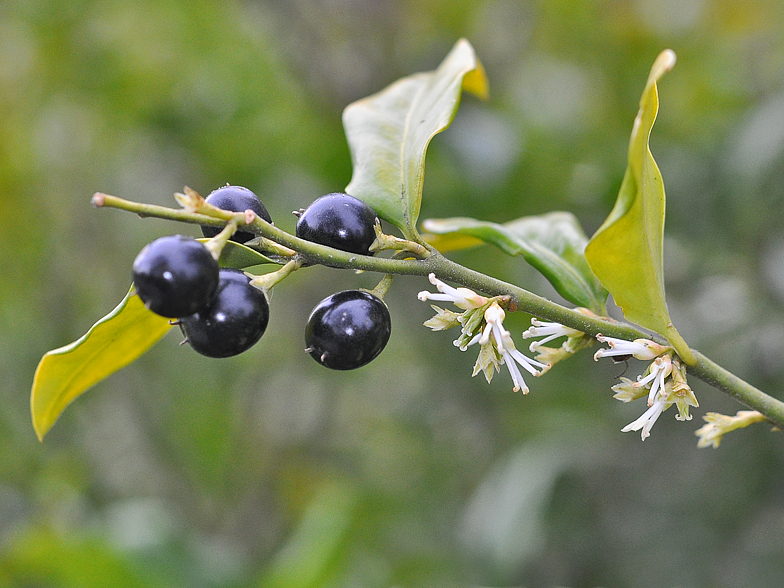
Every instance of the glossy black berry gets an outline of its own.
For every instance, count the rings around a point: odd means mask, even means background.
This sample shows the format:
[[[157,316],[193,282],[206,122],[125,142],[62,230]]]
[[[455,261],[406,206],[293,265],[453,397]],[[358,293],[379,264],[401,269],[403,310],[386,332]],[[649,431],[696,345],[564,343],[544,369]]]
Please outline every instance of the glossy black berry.
[[[256,194],[246,188],[238,186],[225,186],[215,190],[207,196],[206,202],[216,207],[233,212],[243,212],[249,209],[254,211],[258,216],[271,224],[272,220],[266,208]],[[236,242],[244,243],[256,237],[255,234],[245,231],[237,231],[230,239]],[[210,238],[215,236],[222,230],[217,227],[201,226],[204,237]]]
[[[165,317],[178,318],[190,315],[203,309],[210,303],[218,285],[219,267],[217,262],[203,244],[187,236],[175,235],[160,238],[145,246],[137,256],[133,264],[133,280],[136,291],[143,302],[150,310]]]
[[[377,221],[377,215],[367,204],[360,200],[344,193],[332,193],[318,198],[300,215],[296,227],[296,235],[303,239],[345,251],[365,255],[371,254],[369,248],[375,239],[374,225]]]
[[[306,349],[317,362],[326,367],[337,370],[348,370],[358,368],[365,365],[377,357],[387,344],[391,331],[391,321],[389,312],[384,302],[373,294],[358,290],[345,290],[327,297],[316,306],[309,317],[305,335]]]
[[[260,290],[250,285],[250,279],[241,271],[228,268],[220,268],[220,280],[213,301],[206,309],[180,320],[180,326],[188,342],[194,350],[205,356],[219,358],[229,357],[244,352],[255,344],[265,332],[269,318],[269,306],[265,294]]]

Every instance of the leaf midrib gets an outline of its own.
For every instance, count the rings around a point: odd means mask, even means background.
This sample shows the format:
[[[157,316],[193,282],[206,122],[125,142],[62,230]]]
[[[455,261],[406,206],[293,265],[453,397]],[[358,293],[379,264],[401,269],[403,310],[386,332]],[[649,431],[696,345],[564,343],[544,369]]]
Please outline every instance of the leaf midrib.
[[[407,113],[403,129],[403,134],[401,142],[399,167],[401,176],[400,178],[401,190],[400,198],[401,198],[404,221],[407,231],[412,229],[410,220],[409,209],[407,200],[408,188],[406,181],[408,175],[405,163],[407,161],[408,145],[408,140],[411,130],[411,121],[414,113],[417,109],[421,96],[432,78],[432,74],[429,74],[427,80],[423,79]]]

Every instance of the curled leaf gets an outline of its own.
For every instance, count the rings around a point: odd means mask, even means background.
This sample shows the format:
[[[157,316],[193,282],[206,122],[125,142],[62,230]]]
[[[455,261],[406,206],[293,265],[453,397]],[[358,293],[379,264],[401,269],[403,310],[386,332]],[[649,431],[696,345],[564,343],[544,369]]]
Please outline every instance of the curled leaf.
[[[691,350],[671,323],[665,296],[663,272],[663,236],[665,213],[665,191],[660,171],[651,153],[649,145],[650,134],[658,112],[657,81],[675,65],[676,58],[673,51],[665,50],[657,58],[653,65],[641,98],[630,139],[627,167],[614,208],[587,245],[585,255],[592,270],[622,309],[627,319],[664,336],[688,364],[696,361]]]
[[[435,71],[415,74],[399,80],[380,92],[348,105],[343,114],[343,122],[352,157],[353,175],[346,192],[364,201],[372,207],[381,218],[399,227],[407,239],[417,241],[416,222],[419,214],[423,187],[426,150],[432,138],[451,124],[457,110],[463,89],[482,98],[487,98],[488,90],[486,75],[469,42],[461,38]]]

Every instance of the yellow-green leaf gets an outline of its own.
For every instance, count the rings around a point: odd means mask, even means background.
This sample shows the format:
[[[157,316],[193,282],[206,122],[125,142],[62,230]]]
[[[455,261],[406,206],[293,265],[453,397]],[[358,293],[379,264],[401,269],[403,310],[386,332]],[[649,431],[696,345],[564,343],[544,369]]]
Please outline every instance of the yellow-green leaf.
[[[433,136],[447,128],[455,116],[463,89],[484,99],[488,95],[488,86],[485,73],[469,42],[461,38],[435,71],[415,74],[397,81],[379,93],[350,104],[343,113],[343,122],[352,157],[353,175],[346,192],[364,201],[372,207],[381,218],[399,227],[408,239],[419,240],[415,225],[419,214],[423,187],[426,150]]]
[[[482,240],[472,236],[454,232],[450,232],[441,234],[434,232],[425,232],[422,236],[425,241],[440,252],[443,253],[473,248],[483,244]],[[433,219],[429,219],[423,222],[423,230],[428,231],[427,225],[424,223],[429,223]]]
[[[98,382],[137,359],[172,329],[168,319],[157,315],[148,310],[137,296],[131,291],[113,311],[99,321],[82,337],[69,345],[50,351],[44,355],[36,370],[31,395],[31,409],[34,429],[41,440],[70,403]]]
[[[587,239],[576,217],[568,212],[554,212],[545,215],[525,217],[501,224],[460,217],[444,219],[429,219],[423,222],[427,240],[437,248],[442,244],[453,250],[461,246],[472,246],[482,242],[493,244],[508,255],[521,256],[547,278],[561,296],[579,306],[588,308],[596,313],[603,314],[607,293],[589,268],[584,256]],[[432,239],[435,235],[442,239]]]
[[[663,235],[665,212],[665,191],[660,171],[651,153],[649,145],[650,134],[658,112],[657,81],[676,64],[674,51],[665,50],[656,58],[643,93],[634,123],[629,146],[627,169],[613,210],[586,246],[585,255],[590,267],[623,311],[627,319],[664,336],[688,364],[695,361],[693,354],[671,322],[666,303],[663,272]]]

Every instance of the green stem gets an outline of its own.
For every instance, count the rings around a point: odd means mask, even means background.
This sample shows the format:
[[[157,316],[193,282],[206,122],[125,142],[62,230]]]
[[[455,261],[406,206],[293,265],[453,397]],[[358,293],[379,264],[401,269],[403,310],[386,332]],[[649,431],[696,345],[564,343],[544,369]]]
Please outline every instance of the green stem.
[[[687,368],[689,372],[714,387],[728,394],[743,404],[760,412],[771,422],[780,428],[784,428],[784,402],[770,396],[758,389],[714,362],[696,350],[693,350],[697,360],[696,364]]]
[[[555,303],[516,286],[462,266],[437,253],[420,260],[373,257],[349,253],[300,239],[257,217],[253,222],[244,228],[297,252],[306,263],[326,265],[337,268],[371,271],[387,274],[426,276],[433,272],[440,280],[453,282],[489,296],[505,295],[510,297],[512,307],[542,319],[559,323],[592,336],[599,334],[629,340],[640,338],[652,338],[650,334],[634,326],[605,318],[589,316]],[[687,367],[690,373],[731,396],[743,404],[762,413],[771,422],[784,429],[784,403],[768,395],[726,370],[697,351],[692,350],[696,361]],[[211,226],[223,226],[226,221],[196,213],[152,205],[142,204],[99,193],[93,197],[93,204],[98,207],[111,207],[136,213],[142,216],[153,217]]]
[[[262,290],[266,293],[292,273],[302,267],[302,260],[297,257],[295,257],[276,271],[252,277],[251,281],[251,285]]]
[[[436,252],[434,249],[426,247],[419,243],[389,235],[383,233],[379,221],[377,221],[374,227],[376,239],[369,249],[372,252],[377,252],[389,250],[408,252],[412,253],[421,259],[428,257]]]
[[[98,192],[94,194],[91,201],[93,205],[98,208],[105,207],[114,208],[138,214],[141,218],[150,217],[215,227],[224,227],[229,219],[225,220],[196,213],[155,205],[139,203]],[[244,214],[236,213],[237,218],[244,218]]]
[[[370,293],[383,300],[395,276],[394,274],[386,274],[382,279]]]
[[[222,252],[226,244],[237,231],[237,226],[236,222],[229,222],[216,236],[207,241],[204,245],[210,252],[215,260],[219,260]]]

